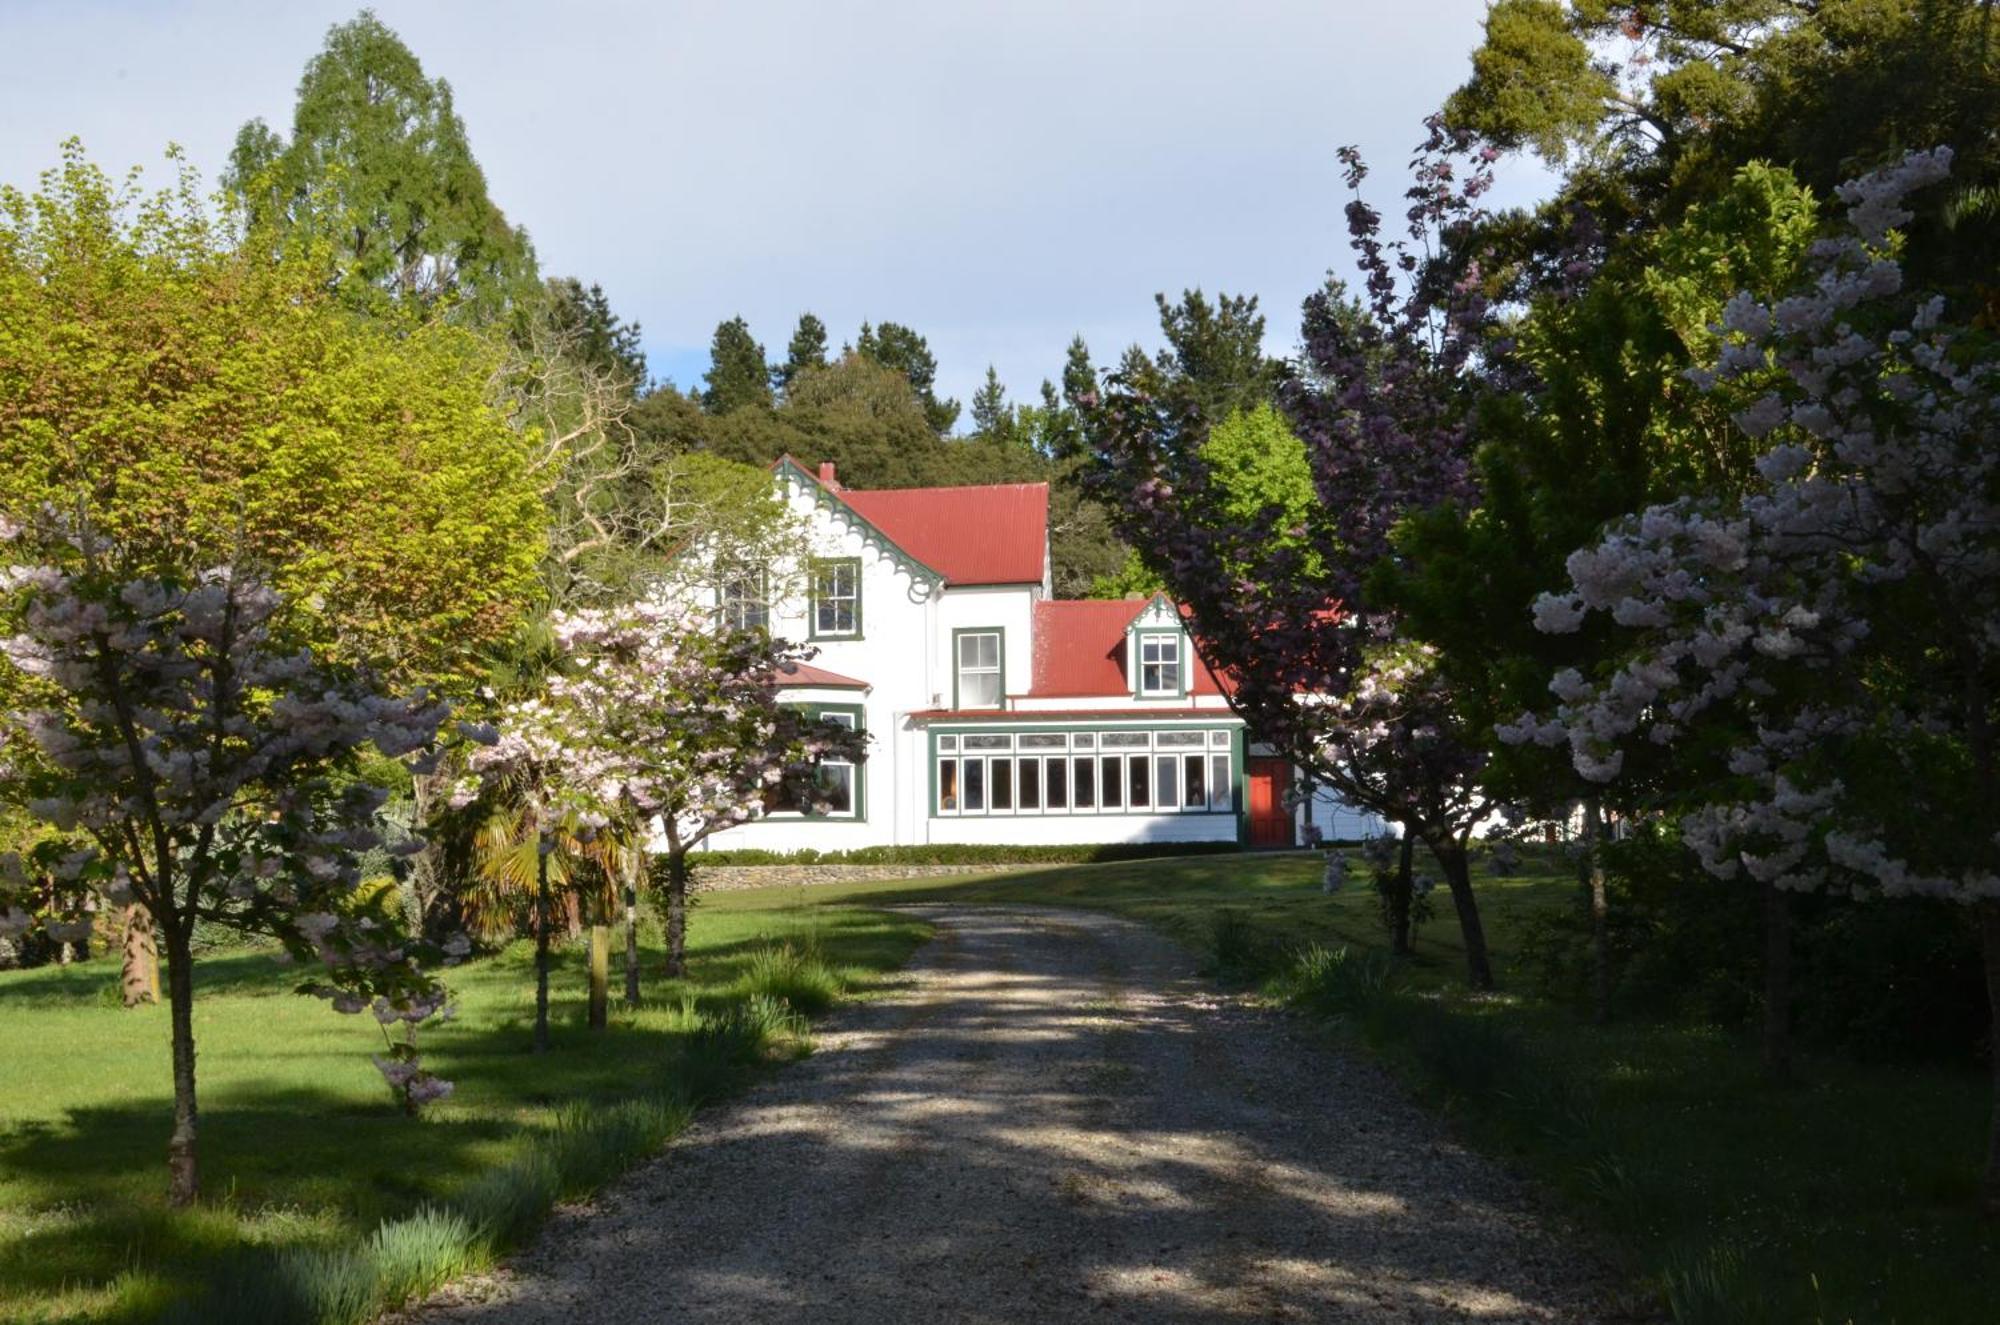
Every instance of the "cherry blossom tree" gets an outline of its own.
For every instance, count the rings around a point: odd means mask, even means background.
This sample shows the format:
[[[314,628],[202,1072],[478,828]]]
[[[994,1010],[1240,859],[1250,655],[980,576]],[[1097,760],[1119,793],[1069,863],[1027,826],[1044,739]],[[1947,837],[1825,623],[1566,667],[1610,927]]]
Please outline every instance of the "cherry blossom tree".
[[[575,612],[558,619],[555,633],[575,665],[551,684],[555,701],[578,720],[579,729],[612,772],[595,784],[657,828],[665,847],[668,973],[684,975],[689,852],[710,836],[760,816],[782,789],[811,809],[826,810],[814,772],[828,758],[858,764],[865,756],[866,735],[776,701],[782,672],[812,657],[812,651],[759,630],[732,630],[683,598],[642,601],[612,610]]]
[[[1553,716],[1523,715],[1503,736],[1568,749],[1579,773],[1600,784],[1620,779],[1636,750],[1723,744],[1713,778],[1691,790],[1682,832],[1708,871],[1786,891],[1828,890],[1858,896],[1943,898],[1967,905],[1981,934],[1995,1026],[2000,1024],[2000,520],[2000,354],[1991,333],[1952,323],[1943,299],[1905,292],[1900,257],[1908,194],[1948,176],[1950,151],[1921,152],[1842,187],[1850,231],[1814,245],[1812,285],[1780,298],[1739,295],[1725,309],[1719,363],[1698,375],[1703,384],[1777,375],[1778,385],[1737,415],[1741,429],[1764,442],[1759,484],[1738,502],[1691,499],[1652,507],[1569,559],[1570,591],[1538,600],[1536,624],[1559,634],[1605,618],[1628,631],[1631,645],[1603,675],[1557,674]],[[2000,1108],[1996,1108],[1983,1196],[1988,1210],[2000,1215]]]
[[[453,795],[460,806],[502,784],[533,801],[545,841],[539,884],[537,1047],[546,1047],[547,830],[560,822],[570,834],[610,833],[629,821],[654,826],[665,847],[668,974],[684,975],[689,852],[712,834],[757,818],[781,789],[812,798],[813,768],[826,758],[860,762],[864,735],[777,703],[782,669],[811,657],[810,651],[757,630],[727,630],[708,613],[679,596],[558,614],[551,623],[561,660],[541,692],[502,709],[493,742],[471,756],[473,774]],[[628,991],[637,960],[628,936]]]
[[[1490,809],[1477,787],[1484,752],[1433,652],[1409,637],[1392,602],[1380,592],[1380,567],[1397,553],[1391,534],[1411,513],[1474,499],[1469,362],[1477,347],[1486,312],[1477,269],[1454,265],[1454,242],[1479,220],[1492,156],[1434,122],[1413,164],[1405,238],[1384,239],[1381,216],[1359,195],[1366,169],[1351,148],[1341,154],[1355,195],[1346,210],[1363,292],[1357,301],[1337,282],[1306,300],[1303,356],[1279,388],[1279,402],[1305,449],[1316,500],[1300,516],[1293,505],[1272,499],[1253,515],[1203,456],[1212,425],[1193,398],[1150,393],[1115,375],[1101,412],[1102,490],[1119,498],[1122,531],[1193,613],[1195,636],[1207,662],[1232,682],[1231,702],[1256,734],[1352,803],[1379,813],[1431,847],[1444,869],[1465,940],[1470,981],[1481,988],[1493,982],[1466,854],[1469,834]]]
[[[358,882],[356,855],[376,844],[375,819],[386,793],[354,776],[363,751],[401,758],[429,748],[444,714],[442,705],[382,695],[359,674],[326,666],[297,644],[282,618],[280,597],[256,576],[225,566],[186,576],[118,573],[116,551],[78,536],[67,564],[14,564],[0,571],[7,634],[0,655],[25,678],[28,700],[0,726],[0,778],[38,817],[87,842],[47,865],[79,912],[91,896],[144,908],[167,955],[175,1118],[168,1149],[171,1203],[187,1205],[199,1196],[192,934],[198,921],[277,938],[292,958],[317,963],[324,973],[301,987],[354,1014],[373,1006],[380,1021],[411,1027],[443,1008],[443,995],[427,967],[444,954],[346,913],[342,904]],[[377,1062],[400,1101],[413,1108],[450,1090],[422,1069],[408,1034]],[[17,891],[31,872],[17,859],[0,859],[0,934],[40,922],[56,930],[77,916],[28,912]],[[0,535],[13,536],[20,527],[0,520]]]

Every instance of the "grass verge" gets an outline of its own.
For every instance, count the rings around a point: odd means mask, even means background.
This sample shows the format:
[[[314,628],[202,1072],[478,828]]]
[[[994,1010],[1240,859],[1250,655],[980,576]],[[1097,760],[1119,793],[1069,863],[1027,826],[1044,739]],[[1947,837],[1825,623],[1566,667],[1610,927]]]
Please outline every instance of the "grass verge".
[[[488,1264],[533,1232],[553,1204],[586,1195],[678,1134],[699,1105],[734,1092],[768,1066],[809,1049],[809,1019],[844,997],[864,995],[921,943],[927,928],[915,921],[855,907],[735,910],[723,895],[705,900],[692,929],[688,978],[648,978],[639,1008],[617,1007],[608,1030],[587,1028],[582,952],[562,952],[552,982],[552,1053],[531,1056],[532,954],[525,944],[452,972],[459,1019],[425,1035],[426,1057],[458,1090],[419,1121],[401,1117],[369,1062],[374,1025],[288,993],[299,976],[258,953],[223,954],[197,966],[205,1202],[191,1213],[164,1209],[164,1143],[170,1116],[164,1012],[121,1009],[103,993],[118,977],[114,961],[0,975],[0,1013],[20,1054],[0,1080],[0,1318],[12,1322],[345,1323],[365,1321]]]

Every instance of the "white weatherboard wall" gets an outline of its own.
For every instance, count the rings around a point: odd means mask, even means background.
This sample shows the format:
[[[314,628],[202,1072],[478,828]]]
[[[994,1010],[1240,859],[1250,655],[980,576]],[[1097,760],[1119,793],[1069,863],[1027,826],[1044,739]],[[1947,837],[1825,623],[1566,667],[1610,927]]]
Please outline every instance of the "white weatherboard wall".
[[[952,653],[955,630],[1002,629],[1005,694],[1012,696],[1022,694],[1031,688],[1033,671],[1032,604],[1039,595],[1039,586],[971,586],[945,589],[938,602],[934,662],[938,685],[910,707],[948,708],[954,705],[955,660]]]
[[[939,817],[931,820],[930,840],[939,844],[1074,845],[1122,842],[1164,842],[1235,841],[1237,834],[1237,816],[1226,814],[1165,814],[1133,815],[1103,814]]]

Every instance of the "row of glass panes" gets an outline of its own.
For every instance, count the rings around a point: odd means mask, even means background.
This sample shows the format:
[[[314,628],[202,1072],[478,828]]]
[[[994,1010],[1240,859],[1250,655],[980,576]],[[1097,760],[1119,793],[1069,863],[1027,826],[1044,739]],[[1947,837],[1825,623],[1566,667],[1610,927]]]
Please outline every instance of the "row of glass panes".
[[[1235,807],[1229,753],[1113,753],[1073,755],[985,755],[963,752],[941,755],[936,762],[936,813],[951,816],[1036,813],[1231,812]]]
[[[1225,750],[1231,743],[1231,733],[1227,731],[1174,730],[1153,732],[1121,731],[1068,733],[1052,732],[943,734],[936,739],[940,753],[1008,751],[1017,749],[1024,752],[1097,749],[1199,749],[1206,746]]]

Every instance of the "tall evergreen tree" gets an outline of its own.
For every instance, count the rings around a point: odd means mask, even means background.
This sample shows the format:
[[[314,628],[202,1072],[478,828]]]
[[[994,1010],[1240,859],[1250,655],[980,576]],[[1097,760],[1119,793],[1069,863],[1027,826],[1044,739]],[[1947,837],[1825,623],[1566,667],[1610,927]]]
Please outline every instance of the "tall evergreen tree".
[[[924,337],[907,327],[891,322],[883,322],[878,328],[863,323],[855,348],[860,355],[903,373],[908,379],[934,431],[942,435],[951,431],[960,413],[960,404],[953,399],[940,400],[935,393],[936,362]]]
[[[1068,347],[1062,377],[1062,397],[1071,409],[1082,409],[1087,398],[1094,396],[1098,389],[1098,376],[1091,359],[1088,346],[1080,334],[1073,337]]]
[[[773,385],[781,393],[785,392],[802,372],[827,367],[828,336],[825,325],[814,313],[808,312],[802,314],[789,343],[785,362],[773,371]]]
[[[975,434],[984,437],[998,436],[1010,421],[1010,413],[1004,386],[998,377],[996,368],[990,364],[984,382],[972,398],[971,415]]]
[[[706,387],[702,394],[703,407],[712,415],[725,415],[746,406],[771,407],[773,402],[769,371],[763,347],[754,339],[744,319],[738,316],[718,325],[712,341],[711,366],[705,377]]]
[[[586,289],[576,277],[552,278],[547,284],[551,322],[570,339],[570,351],[589,366],[605,371],[624,384],[628,391],[636,392],[646,383],[646,359],[640,344],[640,323],[623,321],[612,309],[601,285],[594,283]]]
[[[423,308],[449,303],[474,320],[490,320],[536,295],[536,260],[526,232],[510,224],[491,199],[446,81],[428,78],[414,53],[369,10],[329,30],[324,49],[310,61],[300,82],[290,141],[256,118],[241,128],[223,181],[256,219],[280,218],[331,243],[356,294],[414,303]]]

